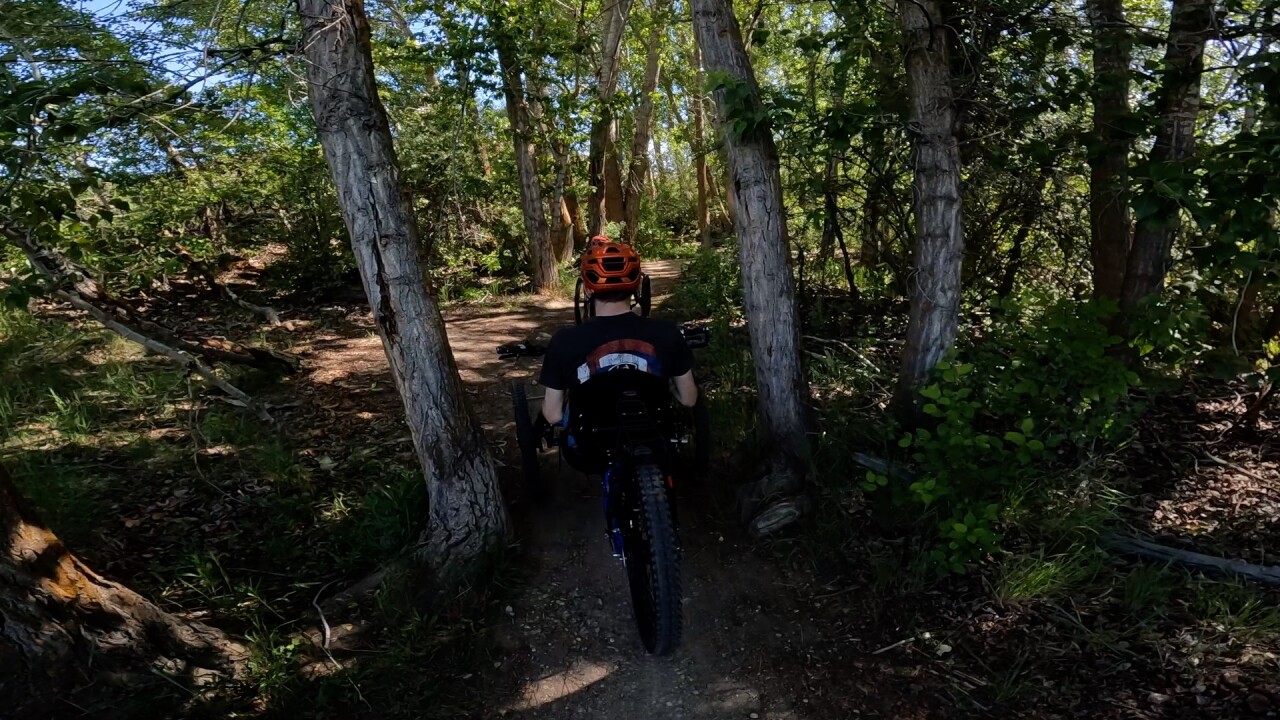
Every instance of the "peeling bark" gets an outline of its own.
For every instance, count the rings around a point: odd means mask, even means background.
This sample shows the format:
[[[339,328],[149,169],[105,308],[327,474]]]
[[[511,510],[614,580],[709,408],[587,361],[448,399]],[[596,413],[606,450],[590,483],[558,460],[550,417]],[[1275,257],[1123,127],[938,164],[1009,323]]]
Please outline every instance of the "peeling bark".
[[[729,107],[724,88],[715,92],[720,123],[723,129],[731,174],[731,194],[739,211],[737,228],[744,289],[744,301],[759,394],[758,406],[761,435],[766,446],[774,480],[771,491],[790,492],[799,487],[808,456],[807,413],[808,387],[802,371],[794,284],[788,261],[789,251],[778,156],[771,128],[766,123],[738,134],[728,127],[738,109]],[[759,88],[734,15],[724,0],[693,0],[694,25],[708,71],[720,73],[732,79],[750,110],[761,107]]]
[[[1093,264],[1094,296],[1119,301],[1124,279],[1131,234],[1129,210],[1128,169],[1131,140],[1123,124],[1130,114],[1129,100],[1131,43],[1122,0],[1088,0],[1086,7],[1093,36],[1092,56],[1095,76],[1092,88],[1092,141],[1089,147],[1091,252]]]
[[[513,138],[521,205],[528,237],[534,287],[537,292],[551,292],[559,286],[559,280],[552,240],[547,226],[537,160],[537,151],[534,139],[533,117],[524,82],[524,70],[519,61],[516,47],[500,17],[494,23],[506,107]]]
[[[700,242],[703,248],[711,248],[710,218],[708,208],[709,177],[705,154],[706,141],[704,123],[703,96],[705,81],[703,73],[701,52],[695,39],[693,47],[695,78],[695,91],[689,96],[690,110],[693,117],[693,133],[692,152],[694,161],[697,190],[697,200],[696,211]]]
[[[947,49],[947,31],[937,0],[900,3],[906,48],[906,65],[910,96],[910,126],[914,136],[913,212],[916,224],[915,270],[910,287],[910,314],[897,397],[898,408],[908,413],[915,408],[916,391],[954,343],[957,331],[964,240],[962,227],[961,162],[954,133],[955,113]]]
[[[624,240],[629,244],[634,243],[638,230],[638,224],[642,202],[641,195],[650,166],[649,147],[654,109],[653,96],[657,88],[660,66],[660,52],[665,29],[660,17],[655,17],[650,31],[643,84],[639,101],[634,114],[635,127],[628,174],[623,202],[625,223]]]
[[[1160,126],[1150,154],[1151,168],[1160,168],[1165,176],[1185,173],[1184,162],[1191,158],[1195,145],[1195,128],[1199,117],[1201,77],[1203,73],[1205,43],[1213,31],[1213,9],[1210,0],[1174,0],[1165,59],[1165,78],[1159,94]],[[1175,203],[1138,222],[1128,257],[1121,297],[1121,307],[1130,312],[1146,297],[1160,293],[1170,264],[1173,238],[1181,226],[1181,211]]]
[[[402,183],[385,110],[379,98],[374,77],[368,21],[359,0],[299,0],[308,83],[313,114],[369,302],[405,410],[416,453],[424,471],[429,501],[428,526],[420,541],[421,556],[444,587],[455,585],[478,570],[486,555],[502,546],[507,520],[500,496],[495,469],[480,427],[467,402],[437,304],[428,288],[420,260],[419,233],[409,196]]]
[[[615,0],[606,4],[603,11],[599,55],[596,68],[597,94],[600,110],[591,127],[588,163],[589,181],[592,187],[592,194],[588,209],[589,232],[593,235],[602,233],[609,220],[621,220],[624,215],[622,183],[616,148],[617,122],[613,107],[623,35],[634,0]]]

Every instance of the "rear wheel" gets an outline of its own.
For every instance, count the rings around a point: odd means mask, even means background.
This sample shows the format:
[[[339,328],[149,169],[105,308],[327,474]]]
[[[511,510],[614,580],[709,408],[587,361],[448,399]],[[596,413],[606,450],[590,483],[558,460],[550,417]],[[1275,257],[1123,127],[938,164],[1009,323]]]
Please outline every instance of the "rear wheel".
[[[625,524],[624,553],[635,617],[642,642],[649,652],[656,655],[669,655],[679,645],[682,629],[682,612],[680,572],[680,555],[667,494],[665,474],[655,465],[645,464],[638,467],[632,492],[636,496],[628,498],[626,510],[628,517]]]
[[[574,302],[575,324],[581,324],[584,320],[584,286],[582,278],[580,277],[576,280],[574,295]]]
[[[651,281],[648,275],[642,275],[641,284],[638,294],[638,304],[640,308],[642,316],[646,317],[650,316],[652,298],[651,289]]]
[[[531,418],[526,388],[523,383],[513,382],[511,391],[517,438],[525,492],[533,498],[542,498],[545,494],[545,485],[542,481],[538,451],[539,441]]]

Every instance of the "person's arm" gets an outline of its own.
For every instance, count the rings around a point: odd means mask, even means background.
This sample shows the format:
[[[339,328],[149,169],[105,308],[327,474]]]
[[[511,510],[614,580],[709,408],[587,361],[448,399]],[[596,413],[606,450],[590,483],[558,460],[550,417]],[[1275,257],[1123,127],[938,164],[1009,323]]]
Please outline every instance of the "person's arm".
[[[692,407],[696,404],[698,397],[698,390],[694,380],[692,370],[678,376],[673,379],[677,399],[681,405],[688,407]]]
[[[545,387],[545,392],[541,411],[544,418],[553,425],[557,425],[563,420],[564,410],[565,391],[549,387]]]

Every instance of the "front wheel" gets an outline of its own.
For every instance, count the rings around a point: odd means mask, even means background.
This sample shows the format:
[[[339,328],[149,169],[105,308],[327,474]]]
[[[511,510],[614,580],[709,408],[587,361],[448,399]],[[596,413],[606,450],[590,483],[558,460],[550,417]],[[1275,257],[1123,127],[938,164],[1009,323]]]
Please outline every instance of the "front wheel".
[[[625,561],[636,622],[644,648],[654,655],[668,655],[679,645],[682,629],[682,598],[680,576],[680,555],[667,493],[665,475],[657,465],[645,464],[636,468],[635,497],[628,499],[626,533],[624,543]]]

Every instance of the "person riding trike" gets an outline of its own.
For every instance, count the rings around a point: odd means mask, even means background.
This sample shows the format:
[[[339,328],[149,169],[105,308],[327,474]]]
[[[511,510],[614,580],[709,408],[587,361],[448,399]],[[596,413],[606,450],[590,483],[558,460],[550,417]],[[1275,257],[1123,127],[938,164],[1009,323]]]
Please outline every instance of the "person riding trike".
[[[693,378],[691,345],[705,345],[705,331],[637,315],[632,302],[642,285],[639,257],[629,246],[594,240],[581,260],[581,283],[594,310],[585,321],[557,332],[548,346],[540,379],[545,391],[534,420],[525,386],[517,382],[513,388],[517,433],[526,484],[535,495],[543,491],[538,451],[542,446],[559,448],[561,457],[578,471],[601,478],[607,532],[614,555],[622,559],[627,569],[636,620],[644,646],[653,654],[669,654],[678,645],[681,631],[681,599],[674,496],[677,480],[697,475],[707,464],[706,417]]]

